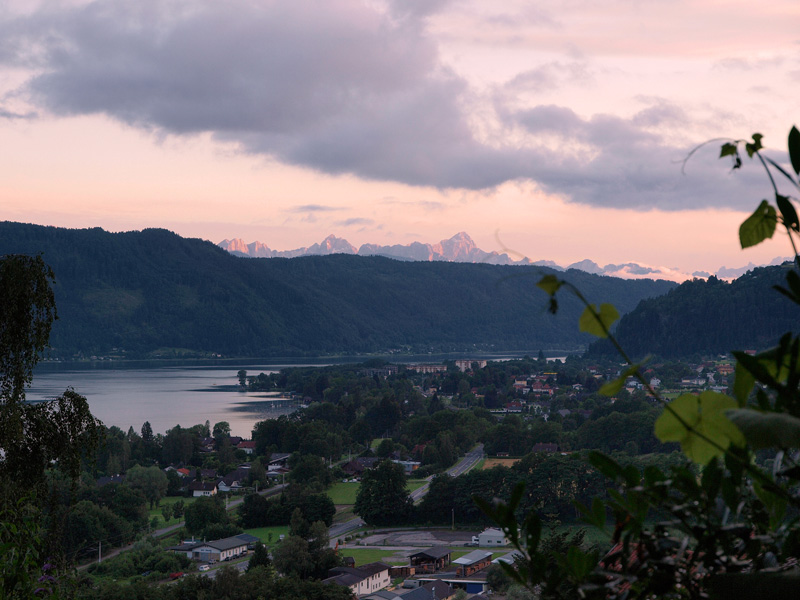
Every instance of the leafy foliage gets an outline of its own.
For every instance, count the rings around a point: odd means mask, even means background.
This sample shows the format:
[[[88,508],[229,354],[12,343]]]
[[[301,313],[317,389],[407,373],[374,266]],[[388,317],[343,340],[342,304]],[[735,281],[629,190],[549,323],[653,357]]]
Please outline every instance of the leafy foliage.
[[[752,598],[769,588],[772,597],[795,597],[796,578],[783,578],[778,572],[794,561],[800,546],[800,523],[797,519],[800,461],[800,338],[786,332],[775,347],[753,356],[744,352],[733,352],[737,360],[734,397],[708,391],[696,396],[687,393],[664,405],[664,412],[655,423],[655,434],[663,441],[678,441],[690,463],[663,469],[652,465],[641,471],[598,452],[589,453],[589,462],[609,480],[608,499],[597,498],[577,505],[587,523],[611,533],[613,547],[602,556],[574,546],[557,555],[541,544],[541,523],[535,511],[517,512],[523,497],[522,483],[517,485],[508,502],[490,502],[475,496],[475,501],[502,529],[524,557],[515,566],[503,565],[509,577],[548,598],[706,598],[715,593],[721,598]],[[762,135],[754,134],[751,141],[737,140],[723,144],[720,157],[732,157],[734,170],[742,167],[741,145],[749,158],[759,159],[773,187],[775,206],[764,200],[739,230],[743,249],[771,238],[778,224],[783,225],[795,251],[797,268],[800,264],[795,237],[800,233],[800,224],[791,198],[780,193],[772,172],[781,173],[795,189],[800,189],[800,134],[794,126],[789,135],[789,153],[794,176],[762,153]],[[568,283],[548,281],[542,286],[553,296],[566,286],[586,305],[582,327],[601,337],[605,337],[630,366],[626,376],[635,375],[654,397],[661,399],[610,332],[603,314]],[[783,296],[800,306],[800,275],[790,270],[786,287],[776,286]],[[757,459],[753,449],[775,447],[779,451],[766,465]],[[605,392],[616,392],[618,381],[603,387]]]

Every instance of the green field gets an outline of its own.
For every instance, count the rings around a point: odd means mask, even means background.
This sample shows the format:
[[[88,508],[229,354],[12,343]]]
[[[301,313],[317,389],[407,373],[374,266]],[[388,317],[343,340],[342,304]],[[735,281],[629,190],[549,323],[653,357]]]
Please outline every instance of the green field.
[[[171,506],[180,500],[184,501],[184,508],[188,507],[196,499],[192,497],[166,497],[161,500],[160,505],[148,511],[148,520],[152,521],[153,517],[156,517],[158,521],[156,528],[161,528],[165,526],[176,524],[183,520],[183,516],[179,519],[172,517],[165,524],[161,511],[163,506],[167,505]]]
[[[256,536],[261,540],[263,544],[269,547],[275,546],[278,543],[280,535],[288,536],[288,526],[272,526],[270,527],[265,527],[246,529],[245,533]],[[270,539],[270,532],[272,536]]]
[[[359,482],[347,483],[340,482],[335,484],[326,491],[327,495],[331,498],[335,505],[351,505],[355,504],[356,498],[360,486]],[[409,480],[407,486],[410,493],[426,483],[424,480]]]
[[[387,560],[398,553],[396,551],[388,550],[383,550],[368,548],[339,547],[339,556],[349,556],[353,557],[357,566],[373,562],[381,561],[391,565],[403,565],[408,564],[408,560]]]

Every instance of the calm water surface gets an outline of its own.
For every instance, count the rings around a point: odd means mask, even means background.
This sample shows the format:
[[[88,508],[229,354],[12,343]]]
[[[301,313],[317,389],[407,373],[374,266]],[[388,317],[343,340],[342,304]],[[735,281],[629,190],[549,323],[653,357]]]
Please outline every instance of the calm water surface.
[[[184,427],[209,421],[211,425],[220,421],[229,421],[233,435],[250,438],[253,425],[259,421],[290,413],[294,409],[284,406],[278,407],[273,394],[242,392],[228,387],[238,385],[237,373],[240,367],[166,367],[139,369],[128,368],[92,370],[37,370],[33,383],[27,394],[29,401],[43,400],[59,395],[69,386],[87,398],[93,414],[108,426],[116,425],[125,431],[131,426],[138,432],[145,421],[149,421],[155,433],[162,433],[178,424]],[[281,367],[274,366],[262,367],[249,365],[245,367],[249,375],[274,372]]]

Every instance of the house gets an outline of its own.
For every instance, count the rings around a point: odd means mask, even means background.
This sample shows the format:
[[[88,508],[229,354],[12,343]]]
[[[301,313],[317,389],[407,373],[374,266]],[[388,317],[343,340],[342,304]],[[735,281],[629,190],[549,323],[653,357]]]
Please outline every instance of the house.
[[[501,530],[494,528],[488,528],[478,535],[479,546],[506,546],[510,543]]]
[[[289,453],[281,453],[275,452],[270,455],[266,463],[268,470],[270,470],[274,468],[285,467],[287,466],[290,455]]]
[[[246,454],[250,455],[254,454],[255,450],[255,441],[249,440],[243,440],[236,446],[238,450],[239,449],[243,450]]]
[[[491,563],[492,552],[481,550],[475,550],[451,562],[457,565],[457,576],[462,577],[467,577],[489,566]]]
[[[245,468],[241,466],[230,472],[218,481],[217,485],[220,491],[228,492],[229,491],[237,492],[242,490],[245,486],[250,474],[249,467]]]
[[[248,542],[236,536],[231,537],[209,542],[202,542],[191,549],[191,558],[195,560],[199,560],[203,562],[209,562],[210,560],[221,561],[228,560],[246,554],[248,549]]]
[[[415,461],[392,460],[393,463],[402,465],[407,476],[410,474],[421,466],[421,462]]]
[[[188,488],[193,497],[208,496],[212,496],[217,494],[218,489],[215,483],[193,481],[189,484]]]
[[[380,458],[374,457],[359,457],[349,462],[342,467],[343,472],[350,476],[360,476],[364,471],[375,467],[377,463],[384,459]]]
[[[402,600],[445,600],[455,594],[454,588],[442,581],[434,581],[421,586],[409,591],[405,592],[398,597]]]
[[[416,573],[434,573],[442,569],[451,563],[451,552],[449,548],[442,546],[436,546],[409,556],[411,566],[415,567]]]
[[[248,541],[237,536],[206,542],[199,540],[185,541],[177,546],[170,547],[167,549],[177,553],[185,553],[188,558],[204,562],[229,560],[238,556],[246,554],[248,549]]]
[[[356,567],[338,567],[329,570],[329,577],[322,582],[349,587],[356,596],[361,597],[387,587],[391,582],[389,574],[390,565],[380,562],[375,562]]]
[[[546,452],[550,453],[558,451],[558,445],[554,443],[540,443],[535,444],[532,448],[532,452]]]

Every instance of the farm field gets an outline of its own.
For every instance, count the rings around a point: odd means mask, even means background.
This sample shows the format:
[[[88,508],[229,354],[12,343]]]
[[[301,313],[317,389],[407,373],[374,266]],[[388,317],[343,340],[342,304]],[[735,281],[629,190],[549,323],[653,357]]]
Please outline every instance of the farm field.
[[[350,483],[338,482],[326,491],[336,506],[355,504],[356,498],[360,484],[356,482]],[[424,480],[409,480],[407,486],[410,493],[426,483]]]
[[[495,466],[501,466],[510,467],[520,460],[517,458],[486,458],[482,464],[481,469],[490,469]]]

